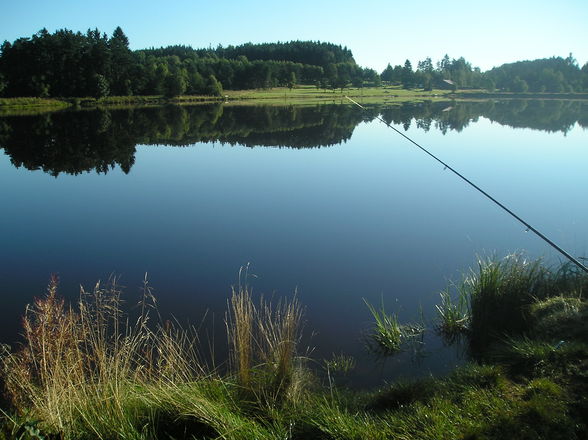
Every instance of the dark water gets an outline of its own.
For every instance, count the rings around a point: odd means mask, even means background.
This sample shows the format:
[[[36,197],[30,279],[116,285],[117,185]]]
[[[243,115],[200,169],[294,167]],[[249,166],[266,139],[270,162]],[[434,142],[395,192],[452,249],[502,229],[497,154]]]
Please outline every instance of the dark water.
[[[459,361],[455,348],[447,349],[434,336],[427,336],[425,350],[416,360],[407,354],[380,365],[366,354],[361,337],[371,320],[363,299],[399,312],[402,321],[417,319],[420,306],[431,325],[439,292],[475,263],[476,254],[502,256],[525,249],[531,257],[543,256],[549,261],[558,261],[558,255],[520,225],[374,118],[378,114],[465,174],[574,255],[588,255],[588,172],[588,103],[568,101],[513,101],[509,102],[408,104],[386,108],[373,106],[366,112],[345,104],[302,107],[207,106],[83,111],[0,118],[0,249],[0,342],[14,342],[25,304],[43,293],[51,273],[59,274],[62,294],[75,299],[80,284],[90,288],[98,280],[117,274],[132,304],[147,271],[163,314],[173,313],[181,321],[199,322],[208,309],[207,324],[218,330],[216,345],[223,346],[222,323],[227,299],[240,267],[251,262],[250,281],[255,293],[290,297],[296,289],[306,309],[306,344],[316,348],[312,356],[318,359],[342,352],[359,359],[356,375],[372,385],[386,377],[445,372]]]

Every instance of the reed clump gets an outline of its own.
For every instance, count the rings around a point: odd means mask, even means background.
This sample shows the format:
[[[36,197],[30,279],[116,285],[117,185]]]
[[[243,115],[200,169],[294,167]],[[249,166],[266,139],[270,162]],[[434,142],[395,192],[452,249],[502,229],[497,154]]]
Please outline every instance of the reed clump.
[[[530,261],[519,255],[512,255],[500,260],[479,260],[478,265],[478,273],[466,278],[465,287],[470,299],[470,325],[472,346],[484,347],[496,340],[508,335],[522,334],[528,327],[529,307],[539,298],[547,297],[550,284],[550,271],[542,265],[540,260]]]
[[[571,331],[583,331],[583,319],[586,315],[584,295],[588,286],[588,276],[570,264],[563,264],[553,269],[543,265],[541,260],[529,260],[518,253],[500,260],[492,259],[479,259],[477,271],[471,271],[456,288],[456,294],[452,296],[449,290],[441,292],[441,303],[436,306],[438,319],[437,331],[447,340],[451,341],[460,335],[466,335],[473,354],[486,352],[489,345],[500,344],[509,338],[528,335],[532,333],[549,334],[561,334],[564,326],[569,326]]]
[[[253,394],[258,402],[272,405],[281,404],[285,400],[296,400],[300,395],[305,374],[302,359],[297,352],[297,347],[300,340],[303,311],[296,297],[289,301],[279,301],[275,306],[261,298],[257,306],[253,301],[250,289],[246,286],[240,286],[232,289],[226,321],[231,358],[231,368],[243,390]]]

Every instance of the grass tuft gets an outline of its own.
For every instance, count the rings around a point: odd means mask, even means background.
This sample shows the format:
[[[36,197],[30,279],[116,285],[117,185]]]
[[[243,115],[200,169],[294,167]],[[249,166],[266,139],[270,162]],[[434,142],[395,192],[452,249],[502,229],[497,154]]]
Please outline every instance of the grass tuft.
[[[394,354],[400,351],[402,340],[402,330],[395,313],[389,314],[385,311],[383,304],[379,310],[364,299],[365,302],[375,322],[374,327],[368,338],[368,348],[373,352],[387,356]]]
[[[486,260],[479,260],[478,265],[479,269],[478,274],[473,274],[465,280],[465,286],[470,297],[471,325],[471,342],[475,349],[486,346],[497,340],[509,335],[521,334],[528,326],[528,308],[536,299],[545,296],[544,290],[549,272],[541,264],[540,260],[529,261],[518,255],[512,255],[500,261]]]
[[[367,336],[366,345],[368,350],[379,356],[387,357],[396,354],[402,350],[406,343],[418,343],[418,338],[424,333],[424,324],[400,324],[396,313],[387,313],[382,302],[380,309],[377,309],[366,300],[364,300],[374,320],[374,326],[371,331]]]
[[[338,372],[346,374],[355,369],[356,365],[356,361],[354,357],[342,354],[333,354],[331,358],[324,361],[325,368],[330,372]]]
[[[258,305],[253,302],[251,292],[247,286],[240,286],[232,291],[226,323],[232,357],[232,367],[239,384],[245,391],[253,394],[257,402],[272,405],[279,405],[286,400],[294,400],[299,397],[301,389],[300,381],[304,380],[302,360],[297,354],[297,346],[301,336],[302,308],[295,297],[289,301],[281,301],[276,305],[261,299]]]
[[[560,295],[541,301],[534,303],[530,308],[530,314],[532,329],[531,331],[535,337],[544,340],[551,340],[558,339],[569,340],[585,338],[588,333],[588,304],[574,292],[568,296]]]
[[[437,311],[438,319],[437,332],[442,336],[445,341],[450,343],[455,342],[458,338],[469,330],[470,322],[470,317],[468,299],[466,292],[462,289],[458,289],[458,294],[457,301],[453,300],[448,289],[440,293],[441,300],[441,304],[435,306]]]
[[[494,344],[501,344],[505,339],[529,334],[535,325],[537,332],[548,335],[550,327],[557,334],[563,321],[574,318],[576,322],[571,323],[570,327],[579,331],[584,331],[581,323],[586,314],[586,310],[583,306],[583,294],[588,282],[588,277],[569,264],[565,264],[554,270],[545,267],[540,260],[530,261],[515,253],[501,260],[487,259],[479,259],[477,272],[472,271],[457,287],[457,299],[454,300],[448,290],[441,292],[441,304],[437,305],[438,323],[437,330],[448,342],[454,342],[460,335],[467,334],[470,348],[474,356],[487,352],[487,347]],[[544,318],[546,314],[550,314],[549,319]]]

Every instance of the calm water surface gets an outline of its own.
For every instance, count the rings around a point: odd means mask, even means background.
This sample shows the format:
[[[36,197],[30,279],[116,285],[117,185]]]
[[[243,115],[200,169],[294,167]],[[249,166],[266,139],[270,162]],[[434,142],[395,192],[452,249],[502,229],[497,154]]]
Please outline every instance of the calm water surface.
[[[75,299],[81,284],[88,288],[114,274],[119,276],[131,305],[137,297],[143,276],[147,272],[164,314],[172,313],[181,321],[199,322],[205,313],[220,347],[224,342],[222,321],[231,285],[236,284],[239,268],[250,262],[250,283],[257,294],[284,296],[297,294],[306,308],[306,345],[313,347],[316,359],[343,352],[359,359],[356,375],[368,383],[402,375],[442,373],[460,361],[456,348],[447,349],[432,335],[427,336],[425,350],[417,359],[407,354],[380,365],[364,351],[362,335],[371,323],[364,301],[383,302],[406,322],[417,318],[421,306],[427,319],[432,320],[439,292],[475,263],[476,254],[503,256],[519,250],[557,262],[559,256],[522,226],[373,117],[378,114],[466,175],[574,255],[588,256],[588,206],[585,202],[588,185],[588,103],[555,101],[485,103],[430,103],[370,108],[367,114],[351,106],[281,107],[171,107],[128,110],[64,112],[47,115],[0,118],[0,296],[0,341],[15,341],[25,304],[44,292],[50,273],[59,274],[62,295]]]

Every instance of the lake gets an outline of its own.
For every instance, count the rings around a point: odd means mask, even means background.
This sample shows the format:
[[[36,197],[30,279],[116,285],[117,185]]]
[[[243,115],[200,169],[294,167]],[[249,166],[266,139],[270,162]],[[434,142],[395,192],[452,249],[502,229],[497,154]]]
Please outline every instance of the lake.
[[[60,276],[60,294],[75,300],[81,284],[89,290],[98,281],[117,276],[130,306],[136,301],[146,272],[164,316],[172,314],[181,322],[200,323],[206,314],[204,326],[220,348],[225,344],[223,321],[231,286],[237,284],[240,267],[249,264],[248,282],[256,295],[290,297],[296,292],[306,311],[305,340],[316,360],[341,352],[356,357],[358,364],[355,376],[369,385],[393,377],[444,373],[461,361],[460,348],[446,347],[429,331],[423,353],[407,353],[382,364],[365,351],[363,336],[372,323],[364,299],[398,313],[402,322],[418,320],[421,309],[432,328],[439,293],[476,263],[476,255],[500,257],[523,250],[531,257],[543,257],[549,262],[561,261],[560,255],[508,215],[374,117],[378,115],[457,169],[576,257],[588,256],[588,172],[588,102],[523,100],[475,102],[428,102],[370,107],[365,111],[351,105],[282,106],[222,105],[67,111],[37,115],[0,117],[0,202],[3,210],[0,216],[0,342],[14,342],[25,305],[44,293],[51,273]]]

